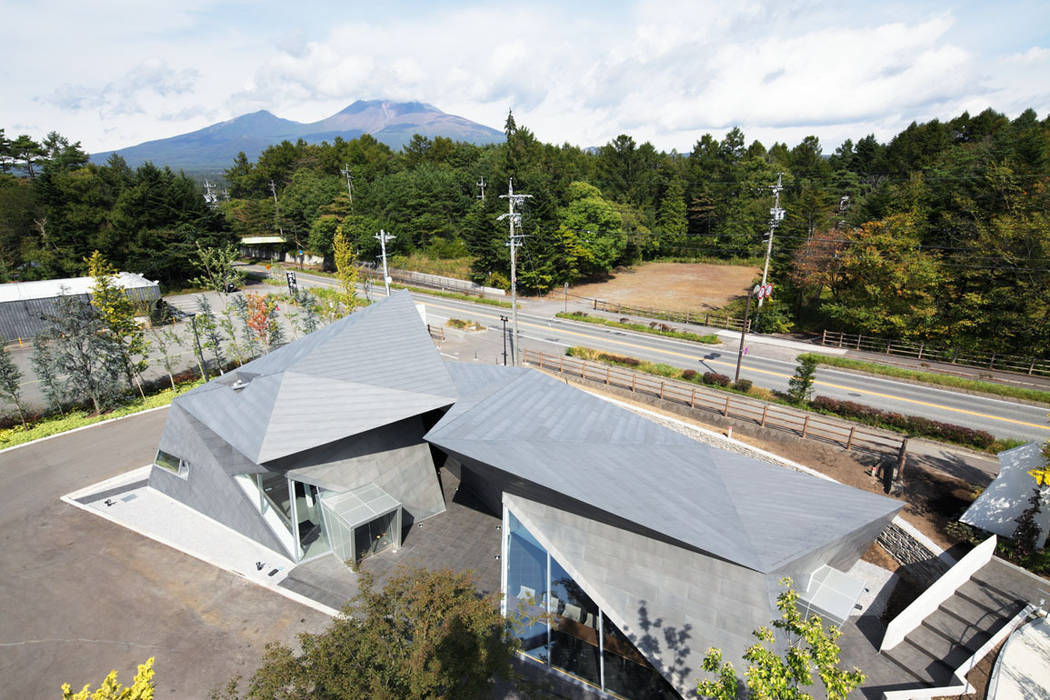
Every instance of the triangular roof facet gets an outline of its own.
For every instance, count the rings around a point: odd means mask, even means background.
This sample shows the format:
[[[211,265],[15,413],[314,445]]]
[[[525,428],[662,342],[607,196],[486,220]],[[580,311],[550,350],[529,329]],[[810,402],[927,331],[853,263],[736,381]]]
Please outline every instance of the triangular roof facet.
[[[268,462],[454,403],[455,387],[408,292],[402,291],[253,361],[176,399],[177,403],[255,463]]]

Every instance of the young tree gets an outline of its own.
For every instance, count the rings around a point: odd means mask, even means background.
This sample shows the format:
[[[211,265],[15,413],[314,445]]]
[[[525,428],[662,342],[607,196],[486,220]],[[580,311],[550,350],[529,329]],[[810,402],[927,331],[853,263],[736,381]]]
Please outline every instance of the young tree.
[[[245,303],[244,320],[247,330],[246,336],[251,337],[255,347],[261,350],[268,340],[269,313],[267,301],[264,297],[253,293],[244,293],[244,299]]]
[[[52,412],[58,414],[63,413],[66,400],[66,384],[58,374],[57,367],[57,362],[46,334],[38,334],[33,341],[33,351],[31,357],[31,365],[36,376],[40,382],[42,391]]]
[[[266,338],[268,350],[271,351],[281,346],[286,342],[283,328],[280,323],[279,315],[280,307],[275,298],[268,298],[266,301]]]
[[[18,412],[23,428],[27,428],[23,403],[21,396],[21,386],[22,372],[14,363],[6,348],[0,346],[0,394],[15,406]]]
[[[150,657],[144,664],[140,664],[131,686],[124,686],[117,681],[117,670],[111,671],[100,685],[94,692],[90,691],[90,684],[86,684],[81,691],[74,693],[67,682],[62,685],[62,700],[153,700],[155,691],[153,666],[154,658]]]
[[[317,297],[308,291],[304,290],[297,292],[296,299],[302,309],[302,320],[300,328],[304,335],[310,334],[317,330],[320,326],[319,306]]]
[[[241,346],[238,340],[234,320],[236,316],[236,304],[230,303],[222,310],[222,317],[219,321],[219,325],[229,341],[230,348],[238,365],[243,365],[246,360],[243,355]]]
[[[775,649],[777,638],[773,629],[762,627],[752,633],[760,641],[748,648],[743,657],[749,664],[746,674],[746,688],[749,696],[766,700],[812,700],[813,696],[801,689],[814,683],[814,672],[820,678],[827,700],[841,700],[861,684],[865,677],[859,669],[849,671],[839,668],[840,650],[837,642],[842,632],[834,626],[825,627],[820,616],[803,617],[797,607],[798,594],[791,589],[791,579],[785,578],[780,581],[787,588],[778,596],[777,606],[782,616],[772,622],[773,627],[787,634],[789,645],[782,657]],[[721,650],[710,648],[701,665],[706,672],[716,674],[716,680],[699,680],[698,691],[701,696],[722,700],[738,699],[741,684],[731,663],[722,661]]]
[[[153,337],[153,343],[161,353],[162,363],[168,375],[173,391],[177,388],[173,376],[176,366],[180,344],[180,338],[174,326],[169,329],[159,329],[155,327],[151,328],[150,332]]]
[[[1033,489],[1033,494],[1028,498],[1029,507],[1025,509],[1021,516],[1015,519],[1017,526],[1014,535],[1015,555],[1022,560],[1029,557],[1037,551],[1037,545],[1041,530],[1036,520],[1036,516],[1040,514],[1042,502],[1042,487],[1037,485]]]
[[[370,575],[361,574],[359,594],[323,633],[300,635],[301,655],[278,643],[267,646],[262,666],[249,681],[246,698],[435,698],[482,698],[490,696],[493,678],[509,676],[516,643],[493,595],[482,597],[477,594],[470,576],[449,571],[403,570],[392,576],[381,591],[376,589]],[[237,698],[236,679],[226,689],[225,698]]]
[[[217,369],[220,374],[224,373],[226,361],[222,344],[222,338],[217,320],[209,301],[205,295],[199,295],[197,299],[199,311],[195,318],[198,331],[203,337],[203,345],[205,349],[210,350]]]
[[[147,368],[148,342],[135,319],[133,306],[124,289],[115,282],[116,271],[96,249],[87,260],[89,275],[95,279],[91,294],[91,302],[103,324],[115,351],[119,353],[119,357],[129,388],[137,388],[141,396],[145,398],[140,375]]]
[[[195,268],[200,272],[199,276],[190,281],[194,284],[221,294],[225,294],[238,288],[244,284],[245,273],[233,266],[238,257],[237,248],[232,244],[222,247],[204,248],[197,242],[197,259],[192,261]]]
[[[254,311],[249,302],[248,297],[258,297],[250,292],[243,295],[234,296],[232,303],[237,317],[241,323],[241,332],[245,353],[250,361],[259,355],[261,351],[258,336],[252,324]]]
[[[341,226],[337,229],[333,239],[334,259],[340,285],[341,297],[340,301],[346,307],[346,313],[352,313],[358,305],[356,286],[358,279],[358,272],[356,264],[356,256],[351,245]]]
[[[39,346],[50,345],[48,349],[35,352],[35,368],[39,367],[52,378],[65,377],[65,388],[70,396],[90,398],[96,414],[118,401],[121,394],[120,385],[123,372],[120,353],[100,316],[92,306],[78,297],[61,295],[56,300],[57,314],[47,317],[48,324],[38,335]]]
[[[813,392],[817,362],[813,356],[803,355],[799,360],[795,374],[789,380],[788,395],[793,402],[800,405],[809,401]]]

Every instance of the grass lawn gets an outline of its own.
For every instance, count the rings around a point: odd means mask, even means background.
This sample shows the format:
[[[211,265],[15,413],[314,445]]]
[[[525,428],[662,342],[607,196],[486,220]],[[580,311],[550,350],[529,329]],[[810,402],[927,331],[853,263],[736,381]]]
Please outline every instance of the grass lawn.
[[[177,393],[170,388],[146,397],[146,399],[139,398],[123,406],[101,414],[96,414],[83,410],[74,410],[60,416],[42,418],[31,424],[27,430],[20,425],[8,429],[0,430],[0,449],[11,447],[78,428],[150,409],[169,405],[175,397],[203,383],[200,379],[179,384]]]
[[[886,365],[849,358],[809,353],[798,357],[812,357],[819,364],[914,381],[922,383],[966,390],[982,393],[1021,399],[1050,404],[1050,392],[942,374]]]

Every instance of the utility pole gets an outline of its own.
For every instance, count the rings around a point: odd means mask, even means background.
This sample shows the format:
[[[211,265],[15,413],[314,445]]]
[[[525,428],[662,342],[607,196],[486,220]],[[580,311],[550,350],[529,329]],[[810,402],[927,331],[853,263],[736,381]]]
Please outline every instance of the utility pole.
[[[485,190],[486,184],[483,175],[479,181],[476,185],[480,188],[480,195],[477,197],[483,201],[484,201],[485,197]]]
[[[344,168],[340,172],[345,176],[348,190],[349,202],[352,209],[352,202],[353,204],[352,194],[353,188],[351,171],[349,169],[347,164],[344,164]]]
[[[278,206],[279,206],[278,201],[276,190],[276,185],[272,179],[269,184],[275,204],[275,224],[278,228],[281,235],[283,238],[283,227],[281,227],[279,219]]]
[[[515,234],[515,223],[520,226],[521,214],[515,211],[515,207],[532,196],[528,194],[515,194],[513,188],[513,178],[508,179],[508,194],[499,196],[508,200],[508,213],[499,216],[498,220],[507,219],[509,224],[509,239],[507,244],[510,250],[512,308],[512,339],[511,346],[512,366],[518,367],[519,339],[516,294],[516,248],[520,247],[523,234]]]
[[[387,259],[385,246],[387,242],[396,238],[395,236],[388,234],[383,230],[381,228],[381,231],[373,236],[380,241],[381,247],[381,256],[382,260],[384,281],[387,298],[390,294],[390,286],[391,279],[388,274],[387,265]]]
[[[760,293],[761,287],[757,284],[748,294],[745,310],[745,314],[742,326],[741,336],[734,379],[734,383],[739,382],[740,377],[742,357],[745,345],[745,339],[748,329],[751,304],[753,297],[758,296],[760,304],[763,298]]]
[[[775,198],[774,206],[770,211],[771,218],[770,219],[767,249],[761,285],[765,287],[767,279],[772,247],[774,232],[777,227],[784,217],[785,211],[779,207],[779,197],[782,190],[782,173],[780,173],[775,185],[770,186]],[[763,300],[761,297],[758,302],[758,306],[761,307]]]
[[[215,193],[215,185],[212,185],[208,179],[206,178],[204,182],[205,193],[204,198],[207,204],[214,206],[218,201],[217,195]]]

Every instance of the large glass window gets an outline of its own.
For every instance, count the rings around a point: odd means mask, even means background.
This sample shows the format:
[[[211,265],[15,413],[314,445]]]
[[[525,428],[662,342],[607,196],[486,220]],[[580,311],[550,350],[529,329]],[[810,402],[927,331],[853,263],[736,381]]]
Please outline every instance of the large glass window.
[[[514,516],[510,514],[507,553],[508,562],[507,575],[507,612],[515,624],[515,633],[522,641],[522,651],[543,661],[547,660],[548,628],[546,617],[547,593],[547,553]]]
[[[551,591],[551,639],[550,656],[551,664],[597,685],[601,684],[600,659],[598,632],[598,607],[557,561],[551,558],[550,563]]]
[[[506,551],[504,576],[507,613],[515,622],[515,633],[522,641],[523,651],[539,661],[566,672],[615,696],[626,698],[680,698],[679,694],[647,661],[628,638],[619,630],[561,564],[548,553],[511,512],[507,511]]]
[[[667,682],[646,660],[631,642],[608,617],[602,615],[601,623],[603,636],[603,654],[605,691],[625,698],[633,698],[676,699],[680,697]]]

